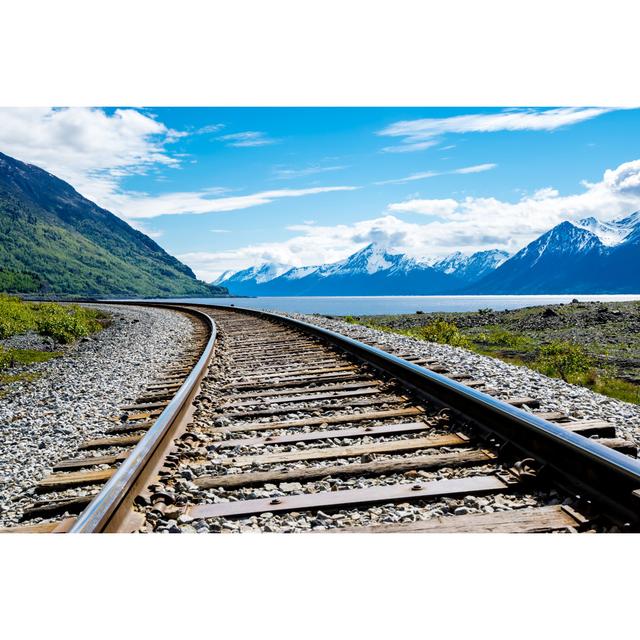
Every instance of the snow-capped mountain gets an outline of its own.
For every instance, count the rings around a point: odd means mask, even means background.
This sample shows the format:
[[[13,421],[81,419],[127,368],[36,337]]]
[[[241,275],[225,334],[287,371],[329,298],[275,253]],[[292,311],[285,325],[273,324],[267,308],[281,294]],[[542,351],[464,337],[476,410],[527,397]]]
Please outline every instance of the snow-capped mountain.
[[[467,256],[458,251],[434,263],[433,267],[447,274],[455,274],[457,277],[462,278],[471,282],[479,279],[496,269],[509,258],[509,253],[498,249],[479,252]]]
[[[593,217],[575,222],[562,222],[532,242],[470,288],[470,292],[515,294],[536,293],[640,293],[640,211],[625,218],[611,222],[602,222]]]
[[[237,293],[239,288],[252,288],[265,283],[281,275],[290,268],[286,265],[275,263],[268,263],[261,265],[252,267],[235,272],[231,271],[226,271],[213,282],[227,282],[232,286]]]
[[[309,267],[291,268],[283,273],[269,265],[246,269],[230,275],[223,274],[215,283],[223,283],[231,292],[241,295],[409,295],[447,293],[459,290],[471,284],[502,263],[508,255],[501,251],[487,251],[467,256],[457,253],[438,261],[423,261],[400,254],[391,254],[378,245],[372,244],[339,262]]]

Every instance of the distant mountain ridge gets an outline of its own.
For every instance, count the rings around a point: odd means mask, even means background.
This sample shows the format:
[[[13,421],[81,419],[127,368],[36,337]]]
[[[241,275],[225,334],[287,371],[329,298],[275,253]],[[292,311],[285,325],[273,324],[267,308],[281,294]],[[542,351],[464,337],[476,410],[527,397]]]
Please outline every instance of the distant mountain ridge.
[[[443,258],[417,260],[401,254],[391,254],[377,245],[370,245],[339,262],[317,266],[286,269],[283,265],[266,264],[233,273],[226,272],[215,283],[229,288],[233,294],[267,296],[350,295],[556,294],[569,293],[640,293],[640,210],[615,221],[601,221],[593,216],[574,222],[562,222],[537,238],[512,256],[500,250],[481,251],[468,256],[456,252]]]
[[[198,281],[190,268],[166,252],[148,236],[134,229],[120,218],[83,197],[68,184],[42,169],[0,153],[0,291],[85,295],[162,296],[195,295],[213,296],[226,293],[225,289]]]
[[[420,261],[401,254],[390,254],[383,247],[371,244],[339,262],[309,267],[291,268],[283,272],[283,265],[266,264],[221,276],[214,284],[226,286],[232,293],[242,295],[285,296],[328,295],[423,295],[445,293],[463,288],[475,282],[507,259],[508,254],[498,250],[480,252],[467,257],[458,252],[438,261]]]

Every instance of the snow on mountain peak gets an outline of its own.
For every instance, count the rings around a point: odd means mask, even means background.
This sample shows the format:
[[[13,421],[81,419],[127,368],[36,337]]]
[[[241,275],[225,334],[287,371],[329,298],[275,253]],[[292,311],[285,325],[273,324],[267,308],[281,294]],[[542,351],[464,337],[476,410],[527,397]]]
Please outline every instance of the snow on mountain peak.
[[[235,273],[233,270],[226,270],[220,274],[216,279],[211,282],[212,285],[217,285],[222,282],[223,282]]]
[[[471,276],[477,278],[489,271],[495,269],[508,259],[509,254],[501,250],[490,250],[477,252],[471,255],[465,255],[461,252],[457,251],[433,263],[434,268],[448,275],[455,274],[462,277],[467,277]]]
[[[389,269],[398,263],[403,257],[400,255],[390,255],[380,246],[375,244],[371,244],[363,249],[353,254],[342,261],[321,267],[322,275],[344,274],[361,274],[365,273],[371,275],[379,271]]]
[[[573,223],[574,226],[589,231],[597,237],[603,245],[611,247],[620,244],[631,232],[634,226],[633,221],[634,214],[620,221],[607,222],[603,222],[593,217],[586,218]],[[640,219],[636,218],[636,224]]]
[[[253,275],[257,283],[267,282],[281,275],[291,268],[287,265],[276,263],[266,263],[254,268],[255,270]]]

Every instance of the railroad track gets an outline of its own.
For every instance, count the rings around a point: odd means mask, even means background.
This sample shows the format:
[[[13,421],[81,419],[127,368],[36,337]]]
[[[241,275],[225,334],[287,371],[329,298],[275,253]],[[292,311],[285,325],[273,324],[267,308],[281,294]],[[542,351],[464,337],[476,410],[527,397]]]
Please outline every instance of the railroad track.
[[[227,307],[189,306],[209,328],[192,355],[195,366],[187,365],[148,390],[108,439],[83,444],[79,457],[59,463],[54,473],[39,484],[41,493],[56,491],[56,497],[33,505],[21,530],[88,532],[351,531],[384,532],[514,531],[521,532],[639,530],[640,467],[633,444],[616,437],[616,426],[599,420],[578,420],[562,413],[540,411],[535,397],[497,397],[489,381],[456,374],[442,362],[422,359],[407,353],[389,354],[374,347],[285,317]],[[70,487],[88,487],[87,494],[65,501],[62,492]]]

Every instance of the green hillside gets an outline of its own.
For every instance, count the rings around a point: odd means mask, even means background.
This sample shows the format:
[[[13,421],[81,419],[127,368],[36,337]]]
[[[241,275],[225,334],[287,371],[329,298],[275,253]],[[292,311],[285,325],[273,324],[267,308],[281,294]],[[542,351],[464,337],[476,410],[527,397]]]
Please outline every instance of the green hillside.
[[[68,184],[43,170],[0,153],[0,291],[19,293],[40,293],[84,295],[167,296],[212,296],[227,293],[224,288],[212,286],[196,279],[191,269],[167,253],[149,237],[134,229],[121,219],[83,197]]]

